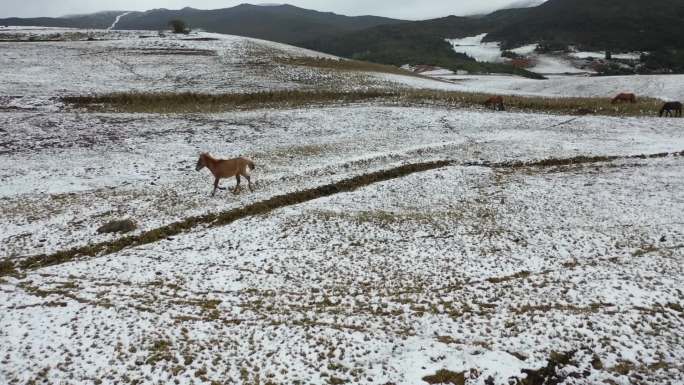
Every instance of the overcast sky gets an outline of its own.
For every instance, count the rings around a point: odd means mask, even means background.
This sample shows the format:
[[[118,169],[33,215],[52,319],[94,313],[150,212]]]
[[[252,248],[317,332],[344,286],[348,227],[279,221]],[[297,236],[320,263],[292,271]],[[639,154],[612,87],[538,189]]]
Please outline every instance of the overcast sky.
[[[452,15],[468,15],[492,11],[520,1],[516,0],[292,0],[285,2],[300,7],[322,11],[328,11],[348,15],[364,15],[368,14],[406,19],[424,19]],[[69,14],[78,14],[89,13],[106,10],[145,10],[157,8],[179,9],[187,6],[202,9],[210,9],[230,7],[243,3],[259,4],[273,1],[191,0],[33,0],[0,0],[0,17],[11,17],[61,16]]]

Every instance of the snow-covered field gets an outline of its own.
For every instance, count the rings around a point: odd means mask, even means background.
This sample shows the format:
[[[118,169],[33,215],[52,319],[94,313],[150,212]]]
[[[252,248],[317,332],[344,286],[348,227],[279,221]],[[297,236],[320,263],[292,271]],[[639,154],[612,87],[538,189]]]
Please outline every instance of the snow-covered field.
[[[507,95],[519,95],[561,98],[566,97],[602,97],[611,98],[619,93],[626,92],[634,93],[639,96],[650,97],[670,101],[684,100],[684,75],[646,75],[593,77],[583,76],[549,76],[547,80],[540,81],[505,75],[439,75],[438,78],[454,82],[459,91],[495,93]]]
[[[139,33],[101,32],[107,40],[0,44],[0,63],[10,76],[0,77],[0,261],[20,262],[26,257],[122,237],[96,234],[97,227],[113,219],[133,218],[140,227],[132,235],[189,217],[232,209],[273,197],[400,165],[435,160],[452,160],[451,166],[374,184],[211,228],[199,227],[159,242],[0,277],[0,384],[48,383],[97,384],[423,384],[441,369],[449,370],[457,384],[509,384],[514,378],[568,384],[684,384],[684,293],[680,285],[684,267],[684,157],[626,158],[631,155],[684,151],[684,124],[681,119],[579,117],[370,103],[202,114],[125,114],[64,111],[55,97],[110,91],[162,91],[243,92],[274,89],[428,88],[562,96],[612,95],[615,86],[639,85],[656,97],[683,98],[681,77],[599,78],[580,86],[585,78],[556,78],[543,82],[505,77],[460,77],[452,83],[388,74],[350,73],[277,64],[273,57],[318,54],[252,39],[202,34],[219,40],[182,40],[172,37],[138,38]],[[200,150],[228,157],[242,155],[255,159],[256,192],[221,193],[212,199],[209,173],[193,171]],[[500,163],[584,156],[626,156],[613,161],[557,166],[491,167]]]
[[[106,221],[124,217],[136,218],[140,223],[142,232],[186,217],[229,208],[266,198],[279,192],[294,191],[405,162],[441,159],[450,159],[465,162],[475,160],[495,162],[590,155],[622,155],[679,151],[684,149],[680,120],[661,121],[655,128],[652,119],[633,119],[585,117],[566,123],[571,117],[528,114],[502,114],[472,111],[453,111],[441,108],[413,108],[361,105],[350,107],[286,110],[267,110],[209,115],[169,116],[123,114],[88,114],[0,113],[0,130],[4,131],[0,148],[3,167],[0,173],[0,209],[6,221],[0,224],[0,252],[13,256],[40,254],[111,238],[93,231]],[[225,195],[221,198],[207,199],[212,186],[209,175],[194,172],[194,163],[201,150],[227,157],[250,156],[258,165],[259,192],[238,197]],[[609,142],[595,142],[598,137]]]
[[[37,29],[0,29],[0,61],[3,67],[3,74],[0,78],[0,109],[40,109],[53,111],[61,107],[55,98],[60,96],[115,92],[255,92],[269,90],[310,89],[325,89],[343,91],[394,88],[398,87],[456,89],[447,83],[408,76],[358,72],[342,72],[326,69],[283,64],[278,58],[308,57],[333,58],[333,56],[268,41],[201,32],[179,37],[171,34],[161,37],[154,31],[107,31],[103,30],[83,31],[51,28]],[[67,41],[1,42],[14,39],[17,32],[21,36],[60,36]],[[76,34],[78,40],[68,40],[69,33]],[[87,41],[87,37],[95,37],[95,41]]]

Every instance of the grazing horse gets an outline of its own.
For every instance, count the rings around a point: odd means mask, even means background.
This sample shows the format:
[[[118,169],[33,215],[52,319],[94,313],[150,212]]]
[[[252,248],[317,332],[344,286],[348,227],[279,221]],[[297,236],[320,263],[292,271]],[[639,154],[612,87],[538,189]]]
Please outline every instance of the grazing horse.
[[[621,93],[616,96],[616,97],[612,99],[612,104],[621,103],[623,102],[636,103],[636,95],[632,93]]]
[[[213,191],[211,195],[213,197],[215,194],[217,189],[225,190],[225,188],[218,187],[220,179],[229,178],[235,176],[237,181],[235,188],[232,193],[237,193],[240,187],[240,176],[244,176],[247,180],[250,191],[253,191],[250,178],[251,172],[256,166],[252,161],[244,158],[238,158],[226,160],[222,159],[217,159],[213,157],[208,153],[201,153],[196,166],[196,171],[201,171],[205,166],[209,169],[215,178]]]
[[[503,111],[505,110],[503,97],[499,96],[493,96],[491,97],[485,101],[484,106],[487,108],[493,109],[497,111]]]
[[[659,116],[661,117],[665,116],[674,117],[682,117],[682,111],[683,107],[681,102],[668,102],[663,105],[660,111]]]

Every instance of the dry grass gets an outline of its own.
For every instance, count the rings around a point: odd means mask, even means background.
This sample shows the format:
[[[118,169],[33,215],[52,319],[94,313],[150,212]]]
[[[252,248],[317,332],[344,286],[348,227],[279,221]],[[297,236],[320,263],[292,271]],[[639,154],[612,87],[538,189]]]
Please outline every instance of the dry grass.
[[[380,90],[343,92],[330,90],[307,91],[303,90],[286,90],[251,93],[223,94],[182,93],[118,93],[88,96],[63,97],[63,101],[73,107],[98,112],[169,113],[209,113],[243,109],[274,108],[289,108],[323,104],[328,105],[370,101],[378,101],[384,103],[408,105],[438,105],[463,108],[482,107],[491,94],[461,92],[431,91],[419,90],[384,91]],[[638,103],[612,105],[609,98],[554,98],[505,96],[506,108],[510,111],[521,111],[579,115],[592,114],[614,116],[656,116],[662,102],[656,99],[641,98]],[[372,63],[360,63],[365,66]]]
[[[364,101],[373,99],[389,97],[391,93],[380,91],[351,92],[347,93],[332,91],[308,91],[287,90],[283,91],[271,91],[252,93],[220,94],[182,93],[117,93],[94,96],[63,97],[63,101],[77,108],[85,108],[91,111],[110,112],[157,113],[207,113],[227,111],[237,109],[272,108],[283,108],[325,103],[344,103]]]
[[[464,372],[455,372],[443,369],[432,375],[423,377],[422,380],[430,384],[445,384],[464,385],[466,380]]]
[[[7,276],[12,275],[16,273],[14,264],[9,260],[0,260],[0,276]]]
[[[684,151],[678,152],[634,155],[626,156],[580,156],[569,158],[550,158],[528,162],[508,162],[484,165],[494,168],[509,168],[513,169],[520,168],[541,168],[556,167],[580,165],[587,164],[606,163],[618,160],[641,159],[655,159],[673,156],[684,156]]]
[[[536,370],[523,369],[522,372],[527,376],[516,383],[518,384],[525,385],[534,385],[557,384],[561,383],[568,378],[569,374],[564,373],[562,374],[557,371],[569,365],[577,352],[574,351],[564,353],[552,352],[546,366]]]
[[[279,148],[268,152],[256,154],[255,157],[260,158],[277,158],[284,157],[282,158],[301,157],[311,157],[318,156],[334,148],[331,144],[318,144],[314,145],[305,145],[285,147]]]
[[[446,220],[455,220],[463,218],[463,211],[447,210],[436,212],[401,211],[401,213],[381,210],[346,212],[339,212],[324,210],[316,210],[311,213],[317,217],[327,221],[335,219],[342,219],[355,222],[359,224],[362,223],[388,224],[414,222],[414,223],[431,224]]]
[[[530,272],[526,271],[522,271],[515,274],[509,276],[501,277],[492,277],[485,280],[489,282],[490,283],[501,283],[511,281],[513,280],[524,279],[530,276],[531,274]]]
[[[610,98],[559,98],[516,96],[504,96],[504,102],[507,110],[514,111],[546,112],[573,115],[585,115],[589,114],[613,116],[657,116],[659,110],[662,105],[662,101],[650,98],[640,98],[636,104],[612,104]],[[449,92],[441,91],[411,91],[404,94],[404,98],[409,101],[416,102],[426,101],[435,103],[467,107],[474,106],[482,106],[487,99],[495,95],[483,93]]]

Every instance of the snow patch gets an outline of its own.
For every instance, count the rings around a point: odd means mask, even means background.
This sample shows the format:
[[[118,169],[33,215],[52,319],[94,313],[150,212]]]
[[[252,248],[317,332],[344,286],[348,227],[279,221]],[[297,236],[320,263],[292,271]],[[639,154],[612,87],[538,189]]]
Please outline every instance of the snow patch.
[[[123,17],[133,12],[126,12],[122,14],[117,16],[114,21],[112,25],[107,29],[109,30],[113,30]]]
[[[483,39],[487,36],[487,32],[479,35],[457,39],[446,39],[452,46],[455,52],[465,54],[480,62],[502,63],[505,59],[501,57],[500,43],[496,42],[483,42]]]
[[[580,59],[586,59],[590,58],[597,59],[605,59],[606,55],[606,52],[597,52],[582,51],[570,53],[570,56]],[[642,53],[636,52],[632,53],[611,54],[612,59],[629,60],[640,60]]]

